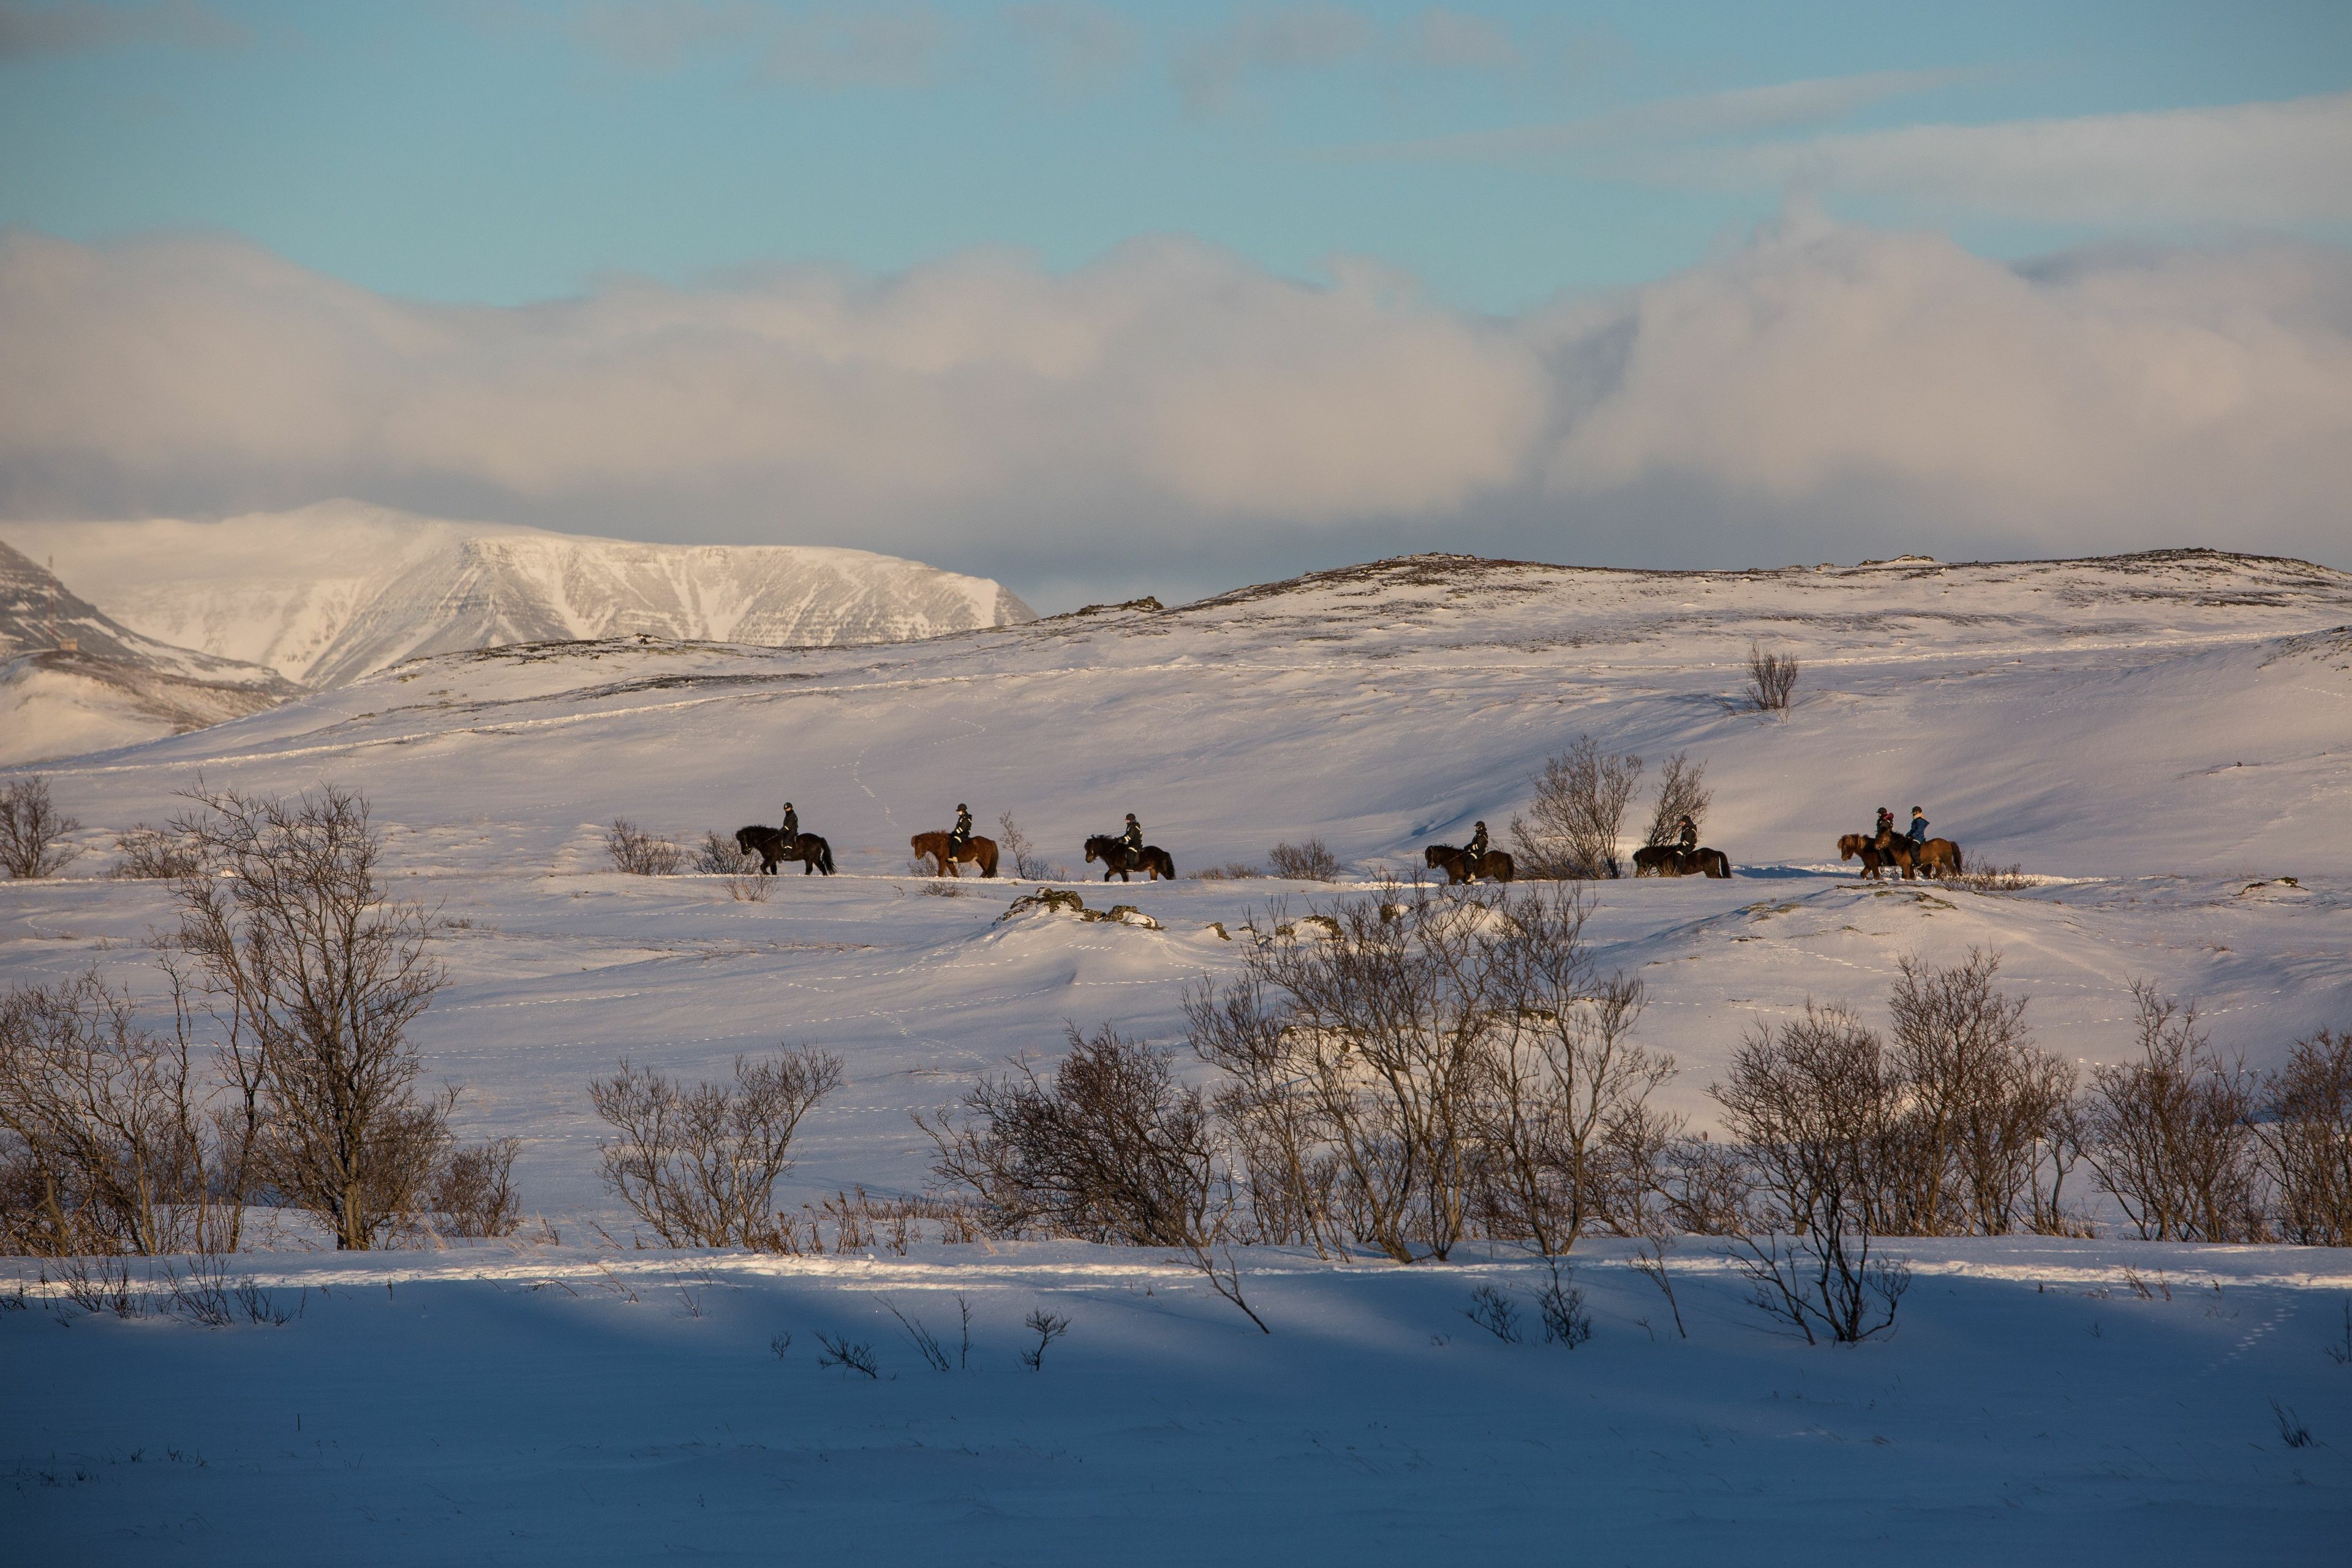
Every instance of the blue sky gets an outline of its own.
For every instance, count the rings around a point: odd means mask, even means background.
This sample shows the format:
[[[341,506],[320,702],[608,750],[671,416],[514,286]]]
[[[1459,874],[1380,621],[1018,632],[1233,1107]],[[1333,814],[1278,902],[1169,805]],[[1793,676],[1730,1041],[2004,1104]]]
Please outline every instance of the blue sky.
[[[2352,5],[1719,5],[1227,6],[877,6],[214,4],[202,6],[0,6],[62,24],[0,56],[0,220],[79,240],[179,228],[229,230],[303,265],[395,295],[509,304],[576,291],[604,272],[639,272],[678,282],[782,258],[892,272],[974,246],[1014,247],[1066,269],[1139,234],[1188,234],[1290,275],[1309,275],[1334,251],[1381,258],[1468,309],[1517,310],[1559,289],[1639,281],[1692,263],[1780,202],[1771,184],[1707,189],[1611,166],[1617,155],[1688,144],[1670,114],[1593,152],[1409,148],[1468,132],[1549,127],[1779,84],[1905,72],[1916,79],[1765,130],[1767,136],[2215,106],[2341,91],[2352,83]],[[1832,191],[1830,210],[1874,222],[1928,217],[1981,253],[2012,256],[2055,248],[2116,226]],[[2179,221],[2119,225],[2137,234],[2194,228]],[[1757,140],[1736,128],[1700,145]]]
[[[1045,603],[1101,592],[1183,590],[1416,547],[1663,565],[1892,552],[2042,553],[2220,542],[2352,563],[2344,507],[2352,426],[2352,5],[1420,5],[770,4],[763,0],[459,0],[399,5],[172,0],[0,0],[0,519],[273,508],[341,494],[420,510],[634,536],[870,544],[1002,576]]]

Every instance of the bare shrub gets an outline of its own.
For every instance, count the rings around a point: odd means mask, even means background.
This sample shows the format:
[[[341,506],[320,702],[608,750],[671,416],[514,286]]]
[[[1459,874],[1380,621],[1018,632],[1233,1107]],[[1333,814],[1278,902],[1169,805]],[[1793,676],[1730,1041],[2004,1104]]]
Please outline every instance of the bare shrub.
[[[1558,1258],[1546,1258],[1549,1278],[1537,1290],[1538,1315],[1544,1326],[1546,1343],[1559,1343],[1571,1350],[1591,1340],[1594,1328],[1582,1289],[1574,1283],[1572,1269],[1564,1273]]]
[[[925,1363],[934,1371],[943,1373],[953,1370],[954,1363],[935,1334],[926,1329],[919,1318],[911,1318],[900,1311],[887,1296],[877,1294],[877,1298],[900,1324],[902,1330]],[[969,1311],[967,1307],[965,1313],[967,1348]]]
[[[1800,665],[1795,656],[1765,652],[1759,643],[1752,642],[1747,669],[1746,705],[1757,711],[1777,711],[1788,709],[1800,676]]]
[[[2023,873],[2020,865],[2015,863],[2005,866],[1978,863],[1962,871],[1940,873],[1939,879],[1945,885],[1982,893],[2006,893],[2028,890],[2039,885],[2037,879]]]
[[[1679,1305],[1667,1262],[1676,1243],[1673,1234],[1662,1226],[1646,1235],[1630,1260],[1632,1267],[1652,1281],[1668,1302],[1679,1337],[1688,1339],[1687,1331],[1679,1311]]]
[[[234,1101],[228,1121],[247,1149],[250,1179],[326,1223],[339,1248],[363,1249],[417,1213],[447,1143],[446,1118],[457,1090],[421,1100],[415,1090],[422,1065],[406,1032],[446,980],[444,969],[426,951],[437,923],[416,906],[394,901],[378,876],[383,847],[361,797],[332,786],[289,800],[198,791],[190,795],[203,809],[171,825],[228,876],[187,875],[176,886],[181,922],[163,954],[184,1028],[196,1010],[207,1011],[225,1035],[219,1057]]]
[[[1318,837],[1296,845],[1286,842],[1278,843],[1269,851],[1268,859],[1276,876],[1292,879],[1328,882],[1337,880],[1340,865]]]
[[[460,1237],[494,1238],[511,1235],[520,1223],[520,1199],[512,1185],[511,1168],[521,1146],[518,1138],[505,1137],[452,1150],[435,1179],[427,1201],[446,1234]]]
[[[1504,1342],[1510,1343],[1523,1342],[1518,1324],[1519,1309],[1507,1292],[1495,1286],[1483,1284],[1473,1289],[1471,1307],[1464,1309],[1464,1315]]]
[[[201,862],[196,845],[174,835],[142,823],[117,835],[113,844],[119,858],[107,874],[115,879],[172,880],[201,871]]]
[[[2089,1159],[2098,1185],[2113,1196],[2142,1238],[2223,1242],[2257,1239],[2263,1231],[2255,1190],[2254,1139],[2249,1127],[2259,1089],[2242,1062],[2225,1063],[2217,1058],[2193,1008],[2162,996],[2148,983],[2134,982],[2140,1059],[2095,1068],[2085,1115]]]
[[[2340,1339],[2323,1344],[2323,1351],[2329,1360],[2339,1365],[2352,1365],[2352,1298],[2347,1298],[2343,1306],[2343,1331]]]
[[[0,865],[16,879],[39,879],[55,874],[79,856],[80,850],[61,841],[80,827],[79,821],[57,810],[47,778],[33,774],[0,785]]]
[[[131,1002],[93,970],[56,986],[16,987],[0,1003],[0,1249],[17,1254],[136,1253],[144,1255],[215,1249],[235,1243],[233,1159],[210,1112],[211,1088],[194,1064],[185,1037],[159,1038],[138,1027]]]
[[[1581,734],[1567,752],[1546,761],[1527,820],[1514,816],[1509,831],[1517,847],[1520,875],[1547,879],[1585,879],[1622,876],[1618,848],[1623,818],[1643,767],[1639,756],[1609,754],[1593,736]]]
[[[677,874],[684,858],[677,845],[646,832],[627,818],[616,818],[604,834],[604,844],[614,869],[630,875],[666,876]]]
[[[806,1047],[761,1059],[736,1057],[733,1084],[699,1083],[692,1088],[623,1060],[616,1075],[589,1086],[593,1109],[617,1135],[599,1145],[604,1182],[670,1247],[729,1247],[781,1249],[772,1185],[791,1165],[790,1144],[801,1119],[842,1082],[839,1058]]]
[[[188,1259],[184,1274],[177,1264],[167,1261],[163,1267],[165,1290],[160,1309],[166,1315],[205,1327],[229,1327],[241,1321],[255,1326],[283,1327],[300,1315],[307,1304],[307,1289],[289,1310],[251,1279],[232,1279],[223,1255],[201,1254]]]
[[[1243,879],[1263,877],[1265,873],[1249,862],[1231,861],[1219,866],[1202,868],[1193,873],[1197,880],[1222,880]]]
[[[1759,1225],[1753,1210],[1758,1184],[1751,1163],[1738,1148],[1702,1137],[1672,1140],[1660,1157],[1664,1222],[1681,1233],[1708,1236],[1746,1235]]]
[[[1002,853],[1010,862],[1013,875],[1024,880],[1034,881],[1047,879],[1051,874],[1051,868],[1033,842],[1017,826],[1012,813],[1008,810],[999,815],[999,843]]]
[[[855,1342],[843,1335],[819,1331],[816,1336],[823,1349],[817,1360],[820,1368],[840,1367],[875,1381],[879,1377],[878,1360],[870,1342]]]
[[[1910,1278],[1906,1264],[1872,1258],[1874,1209],[1886,1199],[1873,1169],[1875,1153],[1901,1103],[1881,1039],[1842,1008],[1818,1009],[1809,1004],[1804,1018],[1754,1032],[1738,1048],[1726,1081],[1709,1087],[1728,1127],[1754,1160],[1767,1234],[1739,1237],[1730,1258],[1750,1283],[1756,1306],[1812,1342],[1823,1332],[1838,1342],[1856,1342],[1890,1330]]]
[[[109,1313],[127,1320],[144,1315],[147,1304],[142,1293],[132,1289],[129,1264],[119,1257],[102,1256],[93,1258],[68,1256],[54,1262],[58,1282],[64,1287],[68,1299],[91,1315]],[[44,1266],[40,1277],[44,1284],[50,1282],[49,1266]]]
[[[1679,838],[1681,818],[1688,816],[1696,827],[1703,829],[1712,794],[1705,785],[1705,762],[1691,763],[1686,752],[1677,752],[1667,758],[1661,769],[1658,795],[1645,838],[1647,847],[1675,844]]]
[[[701,843],[694,852],[692,868],[698,874],[724,877],[723,885],[732,901],[766,902],[772,897],[775,879],[761,872],[761,860],[758,854],[742,850],[733,837],[707,829]]]
[[[961,1121],[950,1110],[914,1119],[935,1145],[934,1174],[943,1183],[969,1187],[980,1196],[993,1229],[1008,1233],[1041,1222],[1062,1233],[1090,1240],[1182,1247],[1210,1240],[1218,1184],[1216,1131],[1201,1091],[1178,1084],[1167,1052],[1121,1037],[1108,1025],[1086,1038],[1072,1025],[1067,1031],[1068,1052],[1049,1080],[1024,1061],[1005,1079],[983,1079],[961,1102]]]
[[[2340,1034],[2323,1029],[2310,1038],[2295,1042],[2286,1067],[2263,1081],[2258,1117],[2252,1124],[2258,1160],[2273,1191],[2278,1228],[2286,1239],[2303,1245],[2352,1247],[2352,1029]]]
[[[2299,1448],[2312,1447],[2315,1440],[2306,1424],[2303,1422],[2293,1408],[2273,1399],[2271,1406],[2281,1438],[2289,1447]]]
[[[1039,1336],[1037,1345],[1020,1353],[1023,1363],[1034,1372],[1042,1371],[1042,1363],[1047,1350],[1054,1341],[1066,1333],[1070,1326],[1070,1320],[1039,1309],[1032,1311],[1024,1321],[1026,1326]]]

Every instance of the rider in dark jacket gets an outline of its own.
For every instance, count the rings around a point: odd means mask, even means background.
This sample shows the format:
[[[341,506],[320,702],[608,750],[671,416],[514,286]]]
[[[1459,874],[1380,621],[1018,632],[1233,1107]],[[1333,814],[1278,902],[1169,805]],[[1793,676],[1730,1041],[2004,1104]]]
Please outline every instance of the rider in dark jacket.
[[[1921,807],[1915,805],[1911,811],[1911,818],[1906,836],[1909,841],[1915,847],[1923,845],[1927,841],[1929,825]]]
[[[972,837],[973,823],[969,805],[960,803],[957,808],[957,820],[949,836],[949,855],[954,858]]]
[[[1475,823],[1471,840],[1465,851],[1468,862],[1465,870],[1474,877],[1484,873],[1489,845],[1489,837],[1486,825],[1482,819]]]
[[[1873,836],[1874,839],[1884,841],[1891,838],[1894,829],[1894,816],[1890,809],[1881,806],[1877,812]]]
[[[799,835],[799,821],[793,803],[789,800],[784,803],[782,827],[782,833],[788,842],[795,842]]]
[[[1679,835],[1676,847],[1685,853],[1694,850],[1697,844],[1697,830],[1691,816],[1685,815],[1679,818]]]

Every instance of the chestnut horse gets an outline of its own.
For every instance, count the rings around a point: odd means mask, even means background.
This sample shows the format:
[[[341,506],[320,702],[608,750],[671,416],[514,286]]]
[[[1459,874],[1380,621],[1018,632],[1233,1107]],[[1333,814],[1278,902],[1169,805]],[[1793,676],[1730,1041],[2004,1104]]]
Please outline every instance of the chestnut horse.
[[[1148,872],[1148,879],[1175,879],[1176,874],[1171,856],[1160,847],[1146,845],[1131,854],[1122,837],[1116,836],[1091,836],[1085,841],[1085,858],[1089,865],[1099,858],[1107,867],[1103,879],[1107,882],[1114,873],[1124,882],[1130,879],[1129,872],[1139,869]]]
[[[909,842],[916,859],[931,858],[941,868],[936,874],[955,877],[961,876],[955,868],[958,862],[977,862],[982,877],[992,878],[997,874],[998,847],[993,839],[977,836],[968,838],[952,858],[948,854],[949,834],[941,830],[915,834]]]
[[[1908,840],[1886,833],[1876,837],[1862,834],[1847,834],[1839,838],[1839,847],[1842,861],[1860,858],[1864,867],[1862,875],[1864,879],[1879,879],[1884,867],[1892,866],[1901,870],[1905,879],[1915,879],[1918,856]]]
[[[1427,868],[1446,869],[1449,886],[1467,881],[1473,873],[1465,849],[1449,845],[1436,844],[1425,847],[1424,858]],[[1498,882],[1509,883],[1515,877],[1515,861],[1507,852],[1489,850],[1475,872]]]
[[[1960,847],[1954,841],[1938,837],[1927,840],[1917,847],[1917,864],[1921,872],[1939,878],[1948,875],[1959,875],[1965,870]]]

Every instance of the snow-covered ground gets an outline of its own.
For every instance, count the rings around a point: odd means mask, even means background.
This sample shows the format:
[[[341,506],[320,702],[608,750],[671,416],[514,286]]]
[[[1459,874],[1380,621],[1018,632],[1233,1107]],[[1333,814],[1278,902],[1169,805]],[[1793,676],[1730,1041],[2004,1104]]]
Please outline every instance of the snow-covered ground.
[[[1012,1054],[1057,1050],[1064,1019],[1173,1041],[1184,987],[1238,964],[1209,923],[1347,890],[1188,874],[1316,835],[1361,879],[1524,808],[1542,759],[1587,730],[1622,751],[1704,758],[1717,795],[1705,831],[1740,875],[1594,889],[1602,959],[1648,983],[1641,1037],[1681,1063],[1665,1100],[1704,1124],[1707,1087],[1748,1026],[1828,999],[1876,1017],[1896,957],[1996,948],[2044,1047],[2085,1062],[2123,1054],[2133,978],[2200,1001],[2219,1045],[2269,1066],[2296,1037],[2352,1020],[2352,576],[2296,563],[2194,554],[2075,563],[1633,574],[1422,557],[1172,609],[1113,611],[884,647],[810,650],[611,641],[433,657],[215,729],[43,769],[89,836],[166,816],[192,783],[282,792],[332,779],[369,796],[406,885],[446,917],[452,983],[415,1030],[434,1075],[467,1084],[459,1130],[522,1138],[520,1185],[566,1245],[368,1259],[257,1258],[290,1289],[341,1280],[283,1331],[0,1315],[16,1491],[0,1492],[0,1531],[124,1560],[165,1542],[268,1562],[316,1551],[387,1561],[636,1561],[657,1552],[1087,1561],[1109,1556],[1419,1560],[1452,1545],[1631,1562],[1709,1547],[1773,1562],[1879,1541],[1928,1562],[2110,1554],[2335,1562],[2352,1520],[2352,1370],[2325,1359],[2352,1271],[2341,1254],[2053,1241],[1904,1244],[1922,1275],[1894,1342],[1839,1352],[1775,1340],[1704,1245],[1687,1247],[1686,1343],[1608,1243],[1581,1266],[1601,1331],[1583,1349],[1496,1343],[1460,1315],[1482,1268],[1259,1260],[1271,1339],[1151,1255],[1072,1247],[920,1247],[907,1259],[677,1259],[583,1251],[592,1220],[627,1237],[598,1180],[585,1083],[621,1056],[694,1077],[782,1041],[839,1052],[848,1082],[805,1122],[786,1198],[920,1188],[927,1147],[909,1121]],[[961,799],[989,832],[1002,810],[1080,876],[1078,841],[1135,810],[1188,879],[1115,889],[1164,929],[998,916],[1019,886],[970,881],[940,899],[907,873],[907,836],[945,824]],[[0,979],[58,978],[94,961],[152,998],[142,938],[168,914],[164,889],[89,876],[0,887]],[[767,903],[731,902],[719,879],[626,879],[603,868],[599,833],[617,815],[682,838],[774,817],[786,796],[835,847],[840,878],[784,877]],[[1916,803],[1977,861],[2016,862],[2042,879],[2017,894],[1857,882],[1837,866],[1835,837]],[[873,1292],[940,1328],[959,1289],[975,1304],[976,1373],[923,1372]],[[1782,719],[1727,709],[1752,638],[1804,660],[1799,705]],[[874,1337],[897,1383],[845,1383],[813,1364],[816,1328]],[[1076,1324],[1036,1374],[1015,1363],[1020,1317],[1042,1301]],[[2298,1409],[2323,1447],[2286,1448],[2270,1400]],[[2126,1289],[2124,1265],[2167,1274],[2171,1300]]]

